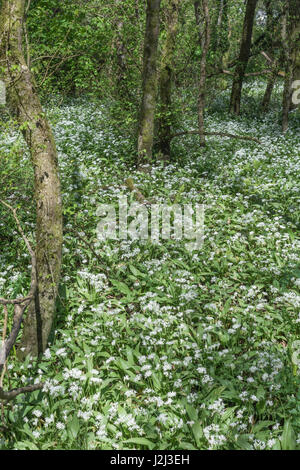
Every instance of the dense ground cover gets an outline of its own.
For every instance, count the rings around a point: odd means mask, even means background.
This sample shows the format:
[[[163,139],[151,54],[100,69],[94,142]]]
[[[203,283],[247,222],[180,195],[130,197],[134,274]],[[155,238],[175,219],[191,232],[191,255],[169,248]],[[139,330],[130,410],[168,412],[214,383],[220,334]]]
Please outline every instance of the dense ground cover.
[[[174,139],[174,161],[165,167],[159,161],[148,174],[137,173],[128,162],[133,161],[135,143],[112,119],[109,106],[82,100],[60,105],[50,104],[48,111],[56,136],[63,189],[65,230],[63,280],[60,292],[56,330],[50,346],[37,364],[29,358],[21,365],[12,356],[6,380],[12,386],[33,381],[45,381],[44,391],[20,397],[5,407],[6,430],[0,441],[2,448],[27,449],[112,449],[248,449],[295,448],[300,442],[299,370],[292,360],[300,325],[299,204],[300,137],[296,114],[291,116],[290,130],[283,137],[278,121],[279,102],[275,96],[271,113],[257,117],[257,107],[263,88],[260,83],[248,87],[244,102],[247,112],[239,118],[227,117],[228,93],[224,92],[211,104],[207,121],[208,130],[256,136],[262,144],[240,140],[210,138],[205,151],[199,148],[197,136]],[[171,204],[201,203],[205,205],[205,238],[203,248],[194,254],[186,250],[185,241],[167,240],[154,245],[149,241],[97,241],[97,208],[100,203],[118,203],[119,195],[127,195],[130,202],[134,197],[124,183],[129,175],[148,201]],[[34,219],[31,169],[20,138],[3,132],[0,142],[2,173],[6,175],[1,197],[20,207],[19,213],[27,233],[33,237]],[[9,215],[1,208],[0,235],[1,254],[0,297],[26,292],[29,279],[28,258]],[[193,114],[186,112],[183,128],[195,128]]]

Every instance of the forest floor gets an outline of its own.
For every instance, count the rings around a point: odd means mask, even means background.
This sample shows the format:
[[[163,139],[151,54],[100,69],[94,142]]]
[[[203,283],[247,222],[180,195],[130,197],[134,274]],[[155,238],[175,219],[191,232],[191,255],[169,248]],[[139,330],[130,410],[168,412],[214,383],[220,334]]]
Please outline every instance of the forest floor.
[[[148,174],[139,174],[129,162],[133,160],[135,142],[113,123],[108,107],[95,102],[79,100],[58,106],[52,103],[48,111],[57,142],[63,192],[65,228],[63,270],[56,329],[50,346],[37,364],[29,358],[21,365],[12,355],[5,381],[7,388],[34,380],[45,382],[44,390],[20,397],[5,407],[5,423],[9,430],[0,435],[0,449],[293,449],[300,445],[300,413],[299,368],[296,363],[300,322],[300,262],[299,213],[300,139],[298,118],[292,112],[290,130],[282,136],[279,123],[279,95],[275,94],[271,112],[264,116],[256,116],[263,86],[247,86],[243,106],[246,113],[237,119],[227,115],[228,92],[222,93],[210,107],[206,121],[208,130],[254,136],[260,139],[261,143],[215,137],[209,138],[206,150],[200,149],[197,135],[174,139],[174,161],[165,167],[158,162]],[[161,240],[155,244],[148,240],[109,240],[102,242],[97,239],[97,209],[100,204],[114,204],[117,210],[119,196],[127,196],[129,205],[135,198],[124,182],[130,176],[147,200],[159,204],[205,204],[205,229],[203,247],[193,252],[186,250],[186,240]],[[20,137],[3,132],[0,141],[0,169],[4,182],[0,196],[18,208],[25,232],[33,239],[34,221],[31,168]],[[0,208],[0,297],[25,293],[29,282],[29,260],[9,213]],[[185,120],[184,129],[193,129],[195,119],[191,113]]]

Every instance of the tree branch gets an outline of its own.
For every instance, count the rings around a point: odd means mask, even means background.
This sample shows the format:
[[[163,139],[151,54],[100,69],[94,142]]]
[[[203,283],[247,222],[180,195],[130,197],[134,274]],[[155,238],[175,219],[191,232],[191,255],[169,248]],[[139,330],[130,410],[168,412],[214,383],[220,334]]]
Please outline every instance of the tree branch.
[[[27,393],[42,389],[44,384],[42,383],[38,383],[40,384],[36,384],[18,388],[13,389],[9,391],[4,391],[1,387],[0,390],[0,399],[7,401],[9,401],[13,399],[20,394],[25,393]]]
[[[12,213],[21,236],[24,241],[31,258],[32,267],[31,274],[31,284],[29,294],[23,298],[13,299],[8,299],[0,298],[0,305],[3,305],[5,316],[5,323],[3,333],[3,341],[0,352],[0,371],[1,375],[0,388],[0,399],[9,400],[13,399],[16,396],[21,393],[32,391],[42,387],[41,385],[37,386],[24,387],[20,389],[15,389],[7,392],[3,391],[2,387],[5,365],[10,352],[14,345],[18,336],[21,326],[24,313],[30,303],[34,297],[37,289],[37,279],[36,256],[23,230],[14,208],[4,201],[0,199],[0,203],[10,210]],[[8,314],[7,305],[13,305],[14,309],[13,324],[11,330],[7,339],[5,340],[6,335],[7,315]]]

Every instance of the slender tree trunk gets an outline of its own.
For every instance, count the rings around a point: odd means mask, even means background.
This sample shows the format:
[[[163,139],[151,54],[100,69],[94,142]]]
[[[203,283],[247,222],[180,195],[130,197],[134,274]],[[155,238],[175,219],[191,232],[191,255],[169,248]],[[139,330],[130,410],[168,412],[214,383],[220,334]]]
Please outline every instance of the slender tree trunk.
[[[220,30],[222,23],[223,16],[224,10],[224,0],[219,0],[219,12],[217,20],[216,29],[217,31]],[[217,38],[216,49],[218,49],[220,42],[220,35],[217,35]]]
[[[135,0],[135,15],[138,22],[140,19],[140,13],[139,4],[139,0]]]
[[[115,0],[116,4],[117,11],[115,23],[116,31],[114,42],[114,47],[116,55],[117,69],[117,91],[119,96],[122,97],[127,96],[128,92],[126,85],[126,70],[127,66],[126,61],[126,48],[124,40],[124,16],[122,10],[122,5],[124,2],[124,0]]]
[[[215,10],[211,28],[211,44],[210,48],[213,54],[214,59],[216,68],[219,69],[227,68],[227,59],[230,41],[230,34],[231,34],[228,16],[228,6],[229,0],[217,0],[217,4]],[[217,77],[215,84],[217,90],[218,88],[218,84],[220,81]],[[223,79],[220,80],[223,82]]]
[[[174,57],[174,53],[176,45],[176,36],[178,29],[179,0],[169,0],[166,9],[166,38],[163,49],[159,83],[161,107],[160,111],[159,128],[159,148],[165,160],[170,160],[171,132],[173,118],[172,113],[172,98],[171,100],[173,77]]]
[[[240,113],[240,109],[241,95],[244,77],[249,59],[250,55],[251,48],[251,44],[255,13],[257,2],[257,0],[247,0],[246,11],[244,21],[242,38],[238,63],[236,67],[234,79],[232,89],[230,105],[230,111],[238,116]]]
[[[284,57],[285,67],[285,76],[283,96],[282,107],[282,131],[285,132],[287,131],[289,123],[289,116],[290,106],[292,94],[292,67],[291,46],[290,41],[288,35],[290,31],[289,24],[289,2],[290,1],[286,0],[286,9],[283,16],[282,23],[282,40]]]
[[[276,81],[278,74],[279,69],[278,64],[277,58],[273,57],[274,60],[272,66],[272,71],[269,77],[263,99],[261,104],[261,108],[263,112],[267,112],[269,108],[270,103],[272,94]],[[267,17],[266,29],[267,49],[269,55],[272,56],[274,46],[274,42],[273,38],[274,32],[273,9],[271,0],[264,1],[266,9]]]
[[[279,69],[278,68],[278,64],[276,60],[272,66],[272,71],[268,79],[268,81],[264,95],[261,106],[261,108],[263,112],[267,112],[269,109],[272,94],[277,78]]]
[[[295,64],[294,66],[293,77],[292,82],[299,82],[300,84],[300,44],[299,46],[298,57],[296,58],[296,62],[293,63]],[[297,108],[299,108],[299,104],[296,103],[292,101],[290,107],[291,110],[293,110]],[[299,88],[299,84],[298,87],[296,88]],[[293,91],[295,91],[294,89]]]
[[[210,23],[210,15],[208,3],[208,0],[202,0],[202,5],[204,21],[204,30],[201,36],[201,45],[202,53],[200,63],[200,73],[198,91],[198,124],[200,139],[200,145],[205,147],[205,132],[204,115],[205,109],[206,87],[207,58],[209,49],[211,36]]]
[[[297,2],[292,2],[291,7],[291,21],[293,26],[291,32],[292,62],[293,64],[292,69],[292,82],[299,81],[300,79],[300,5],[297,4]],[[291,100],[290,108],[291,110],[299,107],[299,104],[293,103]]]
[[[198,39],[200,45],[201,43],[201,20],[200,5],[200,1],[202,0],[196,0],[195,2],[194,0],[194,5],[195,17],[198,34]]]
[[[52,327],[61,268],[62,226],[62,215],[60,186],[56,148],[51,130],[40,103],[33,78],[24,59],[22,43],[25,0],[2,0],[0,31],[0,58],[4,66],[1,76],[7,87],[7,104],[11,113],[15,115],[30,150],[35,179],[36,220],[36,247],[38,290],[35,300],[30,306],[25,320],[22,341],[22,345],[25,349],[24,355],[28,353],[35,354],[44,350]]]
[[[157,90],[157,62],[158,46],[160,23],[160,6],[161,0],[147,0],[146,27],[144,46],[143,71],[142,100],[140,110],[138,138],[138,167],[141,169],[146,165],[150,163],[152,159],[152,153],[154,133],[154,120],[156,104]]]
[[[211,43],[211,48],[214,53],[218,53],[217,52],[219,48],[222,37],[221,32],[222,25],[224,17],[224,13],[226,8],[227,1],[225,0],[217,0],[216,2],[215,11],[212,23],[212,28],[213,35]]]
[[[223,43],[224,45],[222,49],[222,68],[227,69],[230,55],[230,47],[233,28],[232,19],[230,22],[228,10],[229,10],[228,0],[226,0],[225,7],[226,5],[226,9],[224,10],[226,14],[223,27],[226,35],[226,40],[223,39]]]

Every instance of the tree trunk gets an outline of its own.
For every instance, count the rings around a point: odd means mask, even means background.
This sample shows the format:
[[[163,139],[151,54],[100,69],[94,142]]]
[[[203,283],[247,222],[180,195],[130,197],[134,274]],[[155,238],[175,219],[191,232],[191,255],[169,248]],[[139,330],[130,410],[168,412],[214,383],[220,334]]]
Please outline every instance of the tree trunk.
[[[115,23],[116,31],[116,35],[114,41],[114,48],[116,53],[117,71],[117,92],[120,97],[124,97],[128,95],[128,92],[126,84],[126,67],[127,69],[126,60],[126,47],[124,41],[124,15],[121,9],[122,5],[125,2],[122,0],[115,0],[116,4],[117,11]]]
[[[282,131],[285,132],[287,131],[289,124],[289,116],[290,106],[292,95],[292,65],[291,45],[289,36],[290,30],[290,21],[289,2],[290,1],[286,0],[286,8],[283,16],[282,31],[282,38],[283,50],[285,66],[285,76],[283,96],[282,107]]]
[[[240,113],[240,105],[243,82],[244,77],[249,59],[250,55],[251,48],[251,44],[255,13],[257,2],[257,0],[247,0],[246,11],[244,20],[243,31],[239,56],[238,63],[236,67],[231,96],[230,107],[230,111],[238,116]]]
[[[274,47],[274,28],[273,13],[272,0],[265,0],[265,5],[267,17],[266,30],[265,29],[266,39],[266,49],[270,57],[274,54],[272,54]],[[272,71],[269,77],[263,99],[261,104],[261,108],[263,112],[268,112],[272,94],[275,85],[279,69],[278,70],[278,65],[277,58],[273,57]]]
[[[209,49],[210,43],[211,34],[210,25],[210,14],[208,4],[208,0],[202,0],[202,4],[204,20],[204,30],[201,36],[201,46],[202,52],[200,64],[200,74],[198,92],[198,124],[200,139],[200,146],[205,146],[205,134],[204,115],[205,109],[206,87],[207,57]]]
[[[226,51],[228,47],[228,40],[225,40],[224,34],[224,30],[228,21],[228,0],[217,0],[215,10],[214,17],[212,23],[212,33],[211,50],[216,54],[221,53]],[[226,27],[226,33],[228,36],[228,30]]]
[[[21,342],[24,349],[24,354],[37,354],[46,348],[53,321],[61,267],[62,229],[62,214],[60,184],[58,170],[57,154],[52,132],[41,106],[33,78],[24,59],[22,43],[25,0],[2,0],[0,34],[0,59],[5,65],[1,76],[7,88],[7,104],[10,111],[16,117],[30,151],[35,177],[36,225],[36,247],[38,290],[35,301],[31,303],[25,320],[23,334]]]
[[[293,77],[292,82],[300,82],[300,44],[299,46],[298,55],[295,59],[294,64]],[[299,104],[298,104],[292,100],[290,107],[291,110],[293,110],[297,108],[299,108]],[[299,85],[298,84],[297,89],[299,89]],[[293,91],[295,91],[294,89]]]
[[[173,118],[172,113],[172,101],[171,97],[173,78],[174,54],[176,43],[176,36],[178,28],[179,0],[168,0],[166,11],[167,20],[166,29],[166,40],[163,48],[162,59],[160,74],[160,84],[159,82],[161,104],[159,124],[159,149],[165,160],[170,160],[171,132]]]
[[[279,69],[278,68],[278,64],[276,60],[273,65],[272,67],[272,71],[269,77],[267,85],[262,102],[261,107],[261,108],[263,112],[267,112],[269,109],[272,94],[276,81],[278,74]]]
[[[293,27],[291,33],[291,41],[292,53],[291,51],[292,59],[292,82],[299,81],[300,79],[300,12],[299,5],[297,5],[295,1],[291,5],[291,19]],[[291,110],[299,107],[299,104],[291,102],[290,107]]]
[[[160,6],[161,0],[147,0],[146,27],[144,46],[143,69],[142,100],[140,110],[138,138],[138,165],[139,169],[143,169],[143,167],[151,162],[152,158],[152,152],[154,132],[154,121],[157,92],[157,60],[160,20]]]
[[[197,0],[194,2],[194,6],[196,25],[197,26],[198,38],[199,44],[201,44],[201,22],[200,5],[200,1],[202,0]]]

